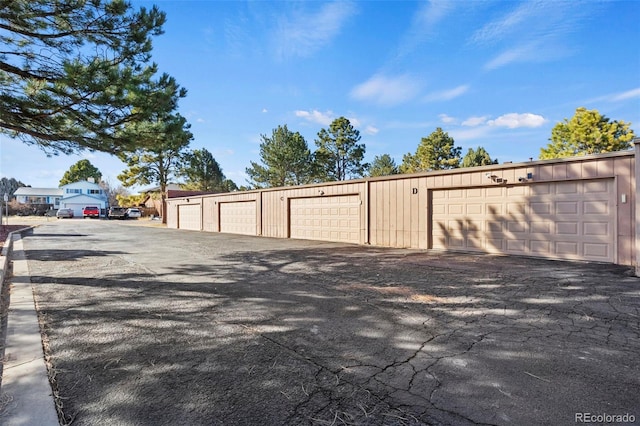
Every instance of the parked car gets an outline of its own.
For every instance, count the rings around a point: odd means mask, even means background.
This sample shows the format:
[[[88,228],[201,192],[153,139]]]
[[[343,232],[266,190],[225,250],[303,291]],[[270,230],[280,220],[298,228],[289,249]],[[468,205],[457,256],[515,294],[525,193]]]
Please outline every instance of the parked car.
[[[129,208],[126,213],[128,218],[140,218],[142,215],[141,211],[137,208]]]
[[[56,216],[58,219],[63,218],[72,218],[74,217],[74,213],[73,209],[67,208],[61,208],[63,209],[58,209],[57,213],[56,211]]]
[[[108,213],[108,219],[124,219],[128,218],[127,209],[123,207],[110,207]]]
[[[83,218],[88,218],[86,217],[95,218],[99,218],[100,216],[100,208],[96,206],[86,206],[83,210]]]

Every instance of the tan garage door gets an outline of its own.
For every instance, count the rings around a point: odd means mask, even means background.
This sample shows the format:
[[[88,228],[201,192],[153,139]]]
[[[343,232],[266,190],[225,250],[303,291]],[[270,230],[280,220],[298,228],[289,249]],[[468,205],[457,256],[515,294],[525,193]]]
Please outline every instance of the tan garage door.
[[[257,228],[256,205],[256,201],[243,201],[241,202],[226,202],[220,203],[220,232],[250,235],[257,235]]]
[[[294,238],[354,243],[360,243],[360,200],[359,195],[344,195],[342,196],[331,196],[290,199],[290,237]]]
[[[178,205],[178,228],[188,230],[201,230],[201,209],[200,204],[192,204],[190,205]]]
[[[576,181],[522,185],[433,191],[432,214],[432,248],[470,250],[565,259],[589,260],[614,262],[615,232],[615,201],[614,180]]]

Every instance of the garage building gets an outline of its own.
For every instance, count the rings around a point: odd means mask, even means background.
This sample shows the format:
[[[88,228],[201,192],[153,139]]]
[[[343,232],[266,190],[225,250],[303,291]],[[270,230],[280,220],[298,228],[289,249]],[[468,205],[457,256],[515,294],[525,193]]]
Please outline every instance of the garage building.
[[[636,140],[636,150],[588,156],[476,167],[300,186],[170,199],[167,203],[167,224],[173,228],[284,238],[297,238],[392,247],[468,251],[602,262],[637,266],[637,222],[636,215],[638,166],[635,159],[640,149],[640,141]]]

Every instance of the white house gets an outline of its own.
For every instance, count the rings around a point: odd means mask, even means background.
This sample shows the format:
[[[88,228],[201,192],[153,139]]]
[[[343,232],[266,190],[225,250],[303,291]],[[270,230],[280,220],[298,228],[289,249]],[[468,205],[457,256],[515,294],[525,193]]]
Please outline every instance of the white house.
[[[17,202],[21,204],[48,204],[52,205],[54,209],[58,209],[60,201],[63,196],[63,190],[60,188],[42,188],[20,187],[13,194],[16,198]]]
[[[85,206],[96,206],[103,210],[108,209],[108,198],[104,190],[91,178],[86,181],[80,181],[64,185],[59,188],[42,188],[22,187],[17,189],[14,193],[17,202],[21,204],[48,204],[52,205],[54,209],[67,208],[73,209],[75,217],[82,217],[82,212]]]
[[[75,217],[82,217],[82,212],[85,206],[96,206],[105,211],[108,206],[108,198],[103,189],[90,178],[89,180],[76,182],[61,186],[62,196],[60,200],[59,208],[68,208],[73,209]]]

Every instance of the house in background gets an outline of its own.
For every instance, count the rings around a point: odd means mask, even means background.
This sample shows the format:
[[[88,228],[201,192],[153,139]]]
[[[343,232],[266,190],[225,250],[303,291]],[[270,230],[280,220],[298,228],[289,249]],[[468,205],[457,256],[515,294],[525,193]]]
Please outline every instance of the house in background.
[[[63,196],[63,190],[59,188],[43,188],[19,187],[14,193],[17,202],[21,204],[42,205],[48,205],[48,208],[58,209],[60,201]]]
[[[59,208],[68,208],[73,209],[75,217],[82,217],[82,211],[85,206],[98,206],[101,210],[101,215],[106,215],[106,210],[108,207],[108,198],[103,188],[98,185],[93,179],[90,178],[86,181],[81,181],[68,184],[61,186],[60,189],[63,193],[60,202]]]
[[[32,206],[35,210],[31,213],[40,214],[51,209],[69,208],[73,209],[75,217],[82,217],[82,211],[85,206],[96,206],[100,208],[102,215],[106,215],[106,210],[108,207],[108,198],[103,188],[98,185],[91,177],[86,181],[80,181],[64,185],[59,188],[40,188],[22,187],[17,189],[14,193],[16,200],[19,204]]]

